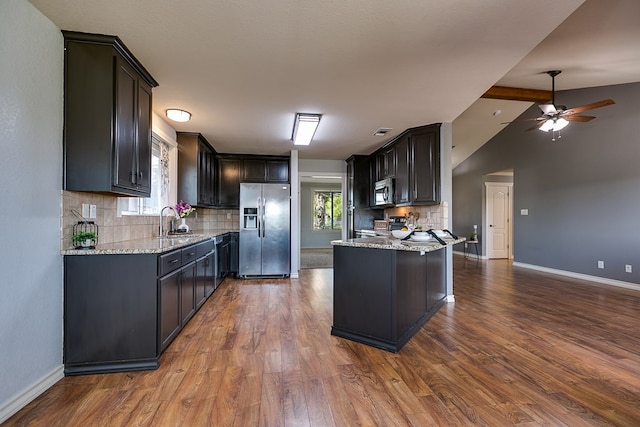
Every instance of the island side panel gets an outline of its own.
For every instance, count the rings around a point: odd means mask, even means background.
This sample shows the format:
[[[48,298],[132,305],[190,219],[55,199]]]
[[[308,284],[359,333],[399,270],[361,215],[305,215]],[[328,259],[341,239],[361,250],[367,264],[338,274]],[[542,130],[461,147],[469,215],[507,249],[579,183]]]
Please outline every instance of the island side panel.
[[[397,257],[396,302],[395,306],[397,322],[395,340],[402,338],[406,333],[410,332],[407,338],[398,344],[404,345],[409,338],[416,332],[412,329],[417,329],[424,324],[423,320],[427,312],[428,289],[427,274],[427,259],[432,253],[420,255],[420,252],[397,251]]]
[[[334,305],[332,334],[382,348],[389,349],[394,339],[393,298],[394,274],[395,255],[396,251],[355,247],[334,246]]]
[[[447,294],[446,284],[447,268],[447,250],[445,249],[440,250],[427,253],[427,275],[428,291],[427,310],[431,311],[432,309],[437,308],[442,305]]]

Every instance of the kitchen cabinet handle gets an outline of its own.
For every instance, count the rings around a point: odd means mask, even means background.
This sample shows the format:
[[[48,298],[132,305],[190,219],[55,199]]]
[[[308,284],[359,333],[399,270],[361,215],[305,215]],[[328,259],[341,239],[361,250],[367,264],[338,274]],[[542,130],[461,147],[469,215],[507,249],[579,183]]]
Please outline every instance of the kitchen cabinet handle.
[[[178,259],[174,259],[170,261],[169,260],[169,264],[174,264],[179,262],[179,261]]]

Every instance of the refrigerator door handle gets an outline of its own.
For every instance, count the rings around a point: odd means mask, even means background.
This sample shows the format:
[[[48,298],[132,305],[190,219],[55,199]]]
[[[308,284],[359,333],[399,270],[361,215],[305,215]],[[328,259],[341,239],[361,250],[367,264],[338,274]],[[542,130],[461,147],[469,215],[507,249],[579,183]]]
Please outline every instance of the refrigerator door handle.
[[[261,199],[259,198],[257,198],[257,204],[256,202],[257,207],[256,218],[257,225],[258,237],[259,239],[261,236]]]
[[[266,203],[266,199],[263,198],[262,201],[261,205],[262,207],[262,220],[261,218],[262,226],[262,238],[265,238],[266,234],[265,217],[265,211]]]

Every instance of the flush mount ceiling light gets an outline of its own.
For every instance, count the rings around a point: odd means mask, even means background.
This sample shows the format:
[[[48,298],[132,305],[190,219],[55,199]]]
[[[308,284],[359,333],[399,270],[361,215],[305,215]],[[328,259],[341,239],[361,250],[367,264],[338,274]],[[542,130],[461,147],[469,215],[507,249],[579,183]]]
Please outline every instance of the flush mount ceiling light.
[[[316,114],[296,113],[292,136],[291,138],[295,145],[309,145],[319,124],[322,114]]]
[[[167,109],[166,111],[166,115],[170,120],[178,122],[186,122],[190,120],[191,119],[191,115],[192,114],[187,111],[179,109]]]

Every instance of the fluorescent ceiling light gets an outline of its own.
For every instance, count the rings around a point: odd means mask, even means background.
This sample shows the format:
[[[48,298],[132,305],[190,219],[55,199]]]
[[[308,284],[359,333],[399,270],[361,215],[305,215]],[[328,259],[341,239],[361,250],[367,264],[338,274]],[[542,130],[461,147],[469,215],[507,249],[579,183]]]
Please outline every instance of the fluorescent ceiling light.
[[[190,120],[191,119],[191,115],[192,114],[187,111],[179,109],[170,109],[166,110],[166,116],[170,119],[177,122],[186,122]]]
[[[321,114],[312,114],[296,113],[292,137],[293,145],[309,145],[315,133],[320,121]]]

